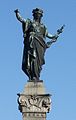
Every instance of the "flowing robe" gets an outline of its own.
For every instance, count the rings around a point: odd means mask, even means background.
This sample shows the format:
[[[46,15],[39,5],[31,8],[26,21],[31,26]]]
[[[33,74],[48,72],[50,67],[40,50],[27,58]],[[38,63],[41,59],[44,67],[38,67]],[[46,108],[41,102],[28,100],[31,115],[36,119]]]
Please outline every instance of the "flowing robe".
[[[22,69],[27,76],[28,76],[30,80],[37,79],[35,80],[39,80],[41,69],[42,71],[42,65],[45,64],[44,56],[47,46],[46,41],[45,43],[46,33],[46,28],[43,24],[39,23],[38,25],[35,21],[32,21],[28,19],[26,22],[27,23],[22,23],[23,32],[24,34],[24,45],[23,56],[22,65]]]

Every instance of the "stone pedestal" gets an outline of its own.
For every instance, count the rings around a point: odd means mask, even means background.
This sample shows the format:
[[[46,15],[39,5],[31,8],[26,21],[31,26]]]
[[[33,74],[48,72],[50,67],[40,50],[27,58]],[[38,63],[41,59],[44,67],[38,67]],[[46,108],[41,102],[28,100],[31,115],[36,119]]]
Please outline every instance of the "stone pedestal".
[[[17,95],[19,96],[18,99],[19,109],[22,114],[23,120],[46,120],[46,112],[47,114],[50,110],[51,101],[50,96],[51,96],[50,94],[46,94],[44,84],[43,86],[43,81],[38,81],[40,82],[28,82],[25,86],[24,91],[20,94]]]

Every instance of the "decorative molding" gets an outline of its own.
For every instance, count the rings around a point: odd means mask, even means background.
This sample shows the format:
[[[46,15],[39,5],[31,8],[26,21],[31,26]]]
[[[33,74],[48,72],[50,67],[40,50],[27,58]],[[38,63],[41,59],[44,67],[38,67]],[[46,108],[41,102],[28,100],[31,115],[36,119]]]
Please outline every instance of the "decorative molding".
[[[45,113],[46,113],[50,111],[51,103],[50,95],[49,94],[41,95],[30,95],[18,94],[19,97],[18,98],[19,109],[21,113],[22,111],[22,113],[25,112],[23,113],[30,112],[28,113],[32,112],[36,112],[40,113],[38,112]]]

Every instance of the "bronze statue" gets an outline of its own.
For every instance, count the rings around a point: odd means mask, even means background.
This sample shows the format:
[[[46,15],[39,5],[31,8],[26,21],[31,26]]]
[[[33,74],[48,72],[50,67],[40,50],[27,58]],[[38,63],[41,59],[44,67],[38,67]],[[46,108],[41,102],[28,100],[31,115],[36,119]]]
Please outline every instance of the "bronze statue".
[[[42,69],[42,65],[45,64],[44,56],[45,54],[46,49],[49,48],[52,43],[56,42],[59,34],[63,32],[62,31],[64,27],[63,25],[60,29],[57,30],[57,34],[53,35],[52,35],[49,33],[48,32],[45,25],[41,22],[41,19],[43,15],[43,10],[42,10],[38,8],[35,9],[34,8],[32,12],[33,14],[33,20],[27,19],[26,20],[20,16],[19,10],[17,8],[15,11],[17,19],[22,23],[23,34],[24,40],[24,45],[23,56],[22,65],[22,69],[24,72],[29,78],[29,80],[34,81],[38,81],[40,76],[40,73]],[[46,37],[50,38],[52,40],[46,43],[45,38],[46,40]]]

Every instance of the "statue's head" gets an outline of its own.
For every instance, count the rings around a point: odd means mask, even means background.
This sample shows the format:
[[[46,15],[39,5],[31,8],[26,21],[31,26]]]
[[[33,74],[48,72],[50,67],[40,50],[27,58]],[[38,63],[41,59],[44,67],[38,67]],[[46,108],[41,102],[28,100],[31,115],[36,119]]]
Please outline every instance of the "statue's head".
[[[34,9],[32,10],[34,11],[32,11],[34,19],[40,19],[43,15],[43,10],[38,8]]]

